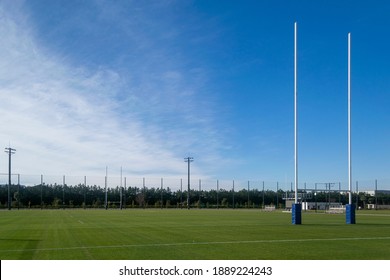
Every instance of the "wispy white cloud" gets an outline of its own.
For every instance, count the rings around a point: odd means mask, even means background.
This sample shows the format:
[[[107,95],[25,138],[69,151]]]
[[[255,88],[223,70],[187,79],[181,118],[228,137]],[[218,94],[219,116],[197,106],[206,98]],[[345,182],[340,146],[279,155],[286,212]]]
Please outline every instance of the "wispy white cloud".
[[[104,166],[109,166],[111,170],[118,170],[121,165],[127,174],[165,176],[178,176],[186,171],[182,158],[188,154],[203,155],[203,168],[195,166],[194,172],[201,176],[220,157],[218,152],[221,136],[216,129],[214,107],[212,97],[206,101],[201,93],[204,81],[204,72],[190,68],[179,61],[168,47],[152,48],[153,39],[134,31],[129,35],[146,46],[147,54],[143,54],[139,49],[133,48],[137,54],[143,57],[134,58],[134,64],[125,69],[123,63],[108,65],[103,64],[96,68],[89,68],[90,64],[80,64],[63,54],[51,49],[38,37],[33,22],[22,2],[17,2],[16,7],[8,1],[6,5],[0,5],[0,51],[3,55],[0,59],[0,112],[2,127],[0,134],[4,147],[9,143],[18,150],[14,158],[14,172],[26,174],[104,174]],[[118,15],[112,10],[113,14],[105,16],[114,17]],[[175,36],[174,31],[170,31],[168,36]],[[125,54],[118,53],[118,58]]]

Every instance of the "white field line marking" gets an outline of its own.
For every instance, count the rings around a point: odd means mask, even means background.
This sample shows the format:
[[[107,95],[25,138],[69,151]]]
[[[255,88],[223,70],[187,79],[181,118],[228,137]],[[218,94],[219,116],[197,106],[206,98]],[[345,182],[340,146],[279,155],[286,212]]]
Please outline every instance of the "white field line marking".
[[[80,220],[78,220],[79,223],[84,224],[84,222]]]
[[[362,216],[379,216],[384,217],[382,216],[389,217],[390,215],[390,214],[357,214],[355,215]]]
[[[245,244],[268,243],[288,243],[301,242],[336,241],[349,241],[372,240],[390,240],[390,236],[388,237],[372,237],[338,238],[314,239],[296,239],[274,240],[270,240],[236,241],[231,241],[209,242],[185,242],[181,243],[141,244],[133,244],[113,245],[91,246],[66,247],[62,248],[48,248],[26,249],[10,249],[0,250],[0,252],[12,252],[35,251],[46,251],[69,250],[92,249],[124,248],[149,247],[176,246],[199,245],[209,245],[232,244]]]

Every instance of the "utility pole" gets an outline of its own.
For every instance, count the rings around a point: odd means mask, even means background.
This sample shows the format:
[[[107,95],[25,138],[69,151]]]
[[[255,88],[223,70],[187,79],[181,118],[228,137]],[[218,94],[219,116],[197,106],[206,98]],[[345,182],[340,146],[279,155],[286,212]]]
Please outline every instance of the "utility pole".
[[[9,157],[9,173],[8,180],[8,210],[11,210],[11,199],[10,195],[11,177],[11,158],[12,154],[15,154],[16,150],[10,147],[6,148],[5,147],[5,152],[8,153]]]
[[[191,157],[186,157],[188,158],[184,158],[184,161],[188,163],[188,188],[187,201],[187,205],[189,211],[190,208],[190,163],[193,162],[194,159]]]

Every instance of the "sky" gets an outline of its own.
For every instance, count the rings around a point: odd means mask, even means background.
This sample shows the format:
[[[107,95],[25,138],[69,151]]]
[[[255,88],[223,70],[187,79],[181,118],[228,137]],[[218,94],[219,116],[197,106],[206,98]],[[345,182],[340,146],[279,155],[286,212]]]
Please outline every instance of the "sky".
[[[390,4],[385,1],[315,1],[249,0],[231,1],[161,0],[157,1],[51,0],[0,0],[0,116],[1,120],[0,141],[5,148],[10,146],[17,151],[12,157],[12,172],[33,175],[43,174],[79,176],[105,176],[106,168],[111,176],[119,176],[121,167],[125,177],[187,178],[187,166],[183,158],[192,156],[191,175],[193,179],[258,180],[293,182],[294,175],[294,21],[298,27],[298,146],[299,182],[344,182],[348,181],[347,94],[347,35],[351,32],[352,134],[352,166],[353,180],[390,180],[390,128],[390,53]],[[8,173],[8,154],[0,156],[0,173]]]

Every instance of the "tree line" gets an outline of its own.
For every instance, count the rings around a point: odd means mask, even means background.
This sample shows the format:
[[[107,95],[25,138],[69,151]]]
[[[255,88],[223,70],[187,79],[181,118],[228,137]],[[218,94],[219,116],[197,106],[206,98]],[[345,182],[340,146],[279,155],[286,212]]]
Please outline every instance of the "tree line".
[[[7,185],[0,186],[0,208],[8,208],[8,192],[10,200],[10,207],[15,208],[47,208],[51,209],[66,208],[185,208],[189,207],[194,208],[263,208],[267,205],[272,205],[278,208],[285,208],[286,204],[283,198],[287,196],[287,191],[280,189],[276,191],[272,190],[254,189],[228,190],[224,188],[207,190],[190,190],[188,199],[188,190],[173,190],[169,187],[165,188],[127,187],[106,188],[96,185],[90,186],[81,184],[72,186],[54,184],[44,185],[27,186],[21,185],[11,185],[9,189]],[[390,204],[390,195],[383,195],[371,196],[362,192],[353,195],[353,202],[363,209],[369,204]],[[317,202],[339,202],[343,204],[348,203],[348,194],[334,191],[330,192],[317,192],[315,197],[311,196],[304,201],[314,202],[314,198]]]

